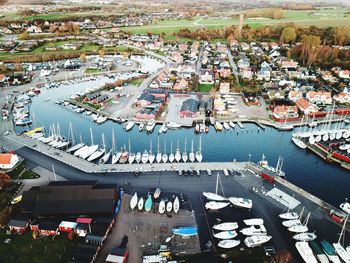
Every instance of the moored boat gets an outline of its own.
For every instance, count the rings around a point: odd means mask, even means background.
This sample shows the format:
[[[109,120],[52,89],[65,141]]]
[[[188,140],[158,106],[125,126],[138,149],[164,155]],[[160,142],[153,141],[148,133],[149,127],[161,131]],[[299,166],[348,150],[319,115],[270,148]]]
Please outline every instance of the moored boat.
[[[227,202],[222,202],[210,201],[205,204],[205,208],[209,210],[218,210],[223,208],[229,205],[231,203]]]
[[[307,263],[316,263],[318,262],[313,253],[312,250],[309,245],[308,242],[302,241],[298,241],[300,242],[296,242],[295,247],[296,245],[296,248],[303,260]]]
[[[229,197],[229,201],[235,206],[248,209],[251,209],[253,205],[253,203],[251,199],[236,197]]]
[[[152,208],[153,200],[152,202],[152,197],[153,196],[149,195],[145,203],[145,207],[144,207],[146,212],[149,212]]]
[[[137,206],[138,200],[137,194],[135,191],[135,193],[131,199],[130,202],[130,207],[132,210]]]
[[[202,193],[208,200],[217,201],[225,201],[228,199],[218,194],[210,192],[204,192]]]
[[[236,237],[237,236],[237,232],[233,230],[234,231],[223,231],[216,233],[213,234],[214,237],[218,239],[232,239]]]
[[[173,203],[173,209],[175,213],[178,213],[180,206],[179,198],[176,196]]]
[[[259,235],[257,236],[250,236],[246,238],[245,238],[244,242],[246,246],[250,248],[260,246],[265,243],[266,243],[272,239],[272,236],[264,235]]]
[[[223,223],[222,223],[215,225],[212,227],[214,230],[223,231],[230,231],[234,230],[238,228],[238,223],[236,222],[225,222]]]
[[[218,244],[218,246],[222,248],[226,248],[228,249],[236,247],[240,244],[240,240],[229,239],[227,240],[221,240]]]

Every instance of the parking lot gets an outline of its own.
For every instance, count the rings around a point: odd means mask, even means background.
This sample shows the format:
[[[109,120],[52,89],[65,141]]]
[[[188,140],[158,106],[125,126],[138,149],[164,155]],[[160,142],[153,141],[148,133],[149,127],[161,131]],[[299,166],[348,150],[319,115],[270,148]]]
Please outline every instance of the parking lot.
[[[190,98],[199,100],[197,99],[199,98],[195,95],[189,95],[179,96],[171,93],[170,98],[166,114],[167,114],[166,118],[166,122],[174,122],[180,124],[184,126],[192,126],[193,120],[195,119],[191,118],[182,118],[180,117],[180,113],[181,107],[183,102]]]

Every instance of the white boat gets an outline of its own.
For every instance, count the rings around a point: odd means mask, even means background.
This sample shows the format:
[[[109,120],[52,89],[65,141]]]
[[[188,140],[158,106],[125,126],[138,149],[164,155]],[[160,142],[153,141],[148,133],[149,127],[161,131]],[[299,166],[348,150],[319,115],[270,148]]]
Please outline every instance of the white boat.
[[[164,142],[164,151],[162,155],[162,161],[163,163],[167,163],[168,159],[168,156],[166,152],[166,142]]]
[[[284,221],[283,220],[282,225],[288,228],[291,227],[299,225],[301,225],[301,221],[298,219],[293,219],[295,220],[290,220]]]
[[[141,162],[141,158],[142,156],[141,152],[137,152],[135,158],[136,162],[139,163]]]
[[[220,122],[216,121],[214,125],[214,126],[217,132],[218,131],[222,131],[223,127],[223,126]]]
[[[295,246],[296,246],[297,251],[298,251],[302,258],[306,263],[316,263],[318,262],[314,255],[312,250],[309,245],[308,242],[302,241],[300,242],[296,242]]]
[[[158,132],[159,134],[164,133],[168,132],[167,131],[167,127],[165,123],[163,123],[161,127],[160,127]]]
[[[141,160],[141,161],[144,165],[145,164],[149,161],[149,154],[146,149],[142,155]]]
[[[223,127],[227,130],[231,129],[230,128],[229,124],[227,122],[223,122]]]
[[[79,157],[83,159],[86,159],[97,151],[99,146],[97,145],[90,145],[92,146],[88,146],[87,149],[80,154]],[[84,150],[84,146],[83,148],[80,148]]]
[[[142,122],[140,122],[139,126],[139,130],[141,133],[144,129],[144,123]]]
[[[237,122],[237,125],[242,129],[244,129],[244,125],[240,122]]]
[[[138,210],[142,211],[140,210],[142,210],[144,205],[144,201],[143,197],[141,197],[138,202]]]
[[[158,150],[157,148],[156,162],[159,163],[160,163],[162,159],[162,155],[160,151],[160,147],[159,136],[158,139],[158,148],[157,146]]]
[[[300,224],[292,226],[287,229],[291,232],[298,233],[303,233],[308,231],[308,229],[307,225],[310,215],[310,213],[309,213],[304,222],[304,224]]]
[[[175,159],[175,157],[173,153],[172,142],[171,140],[171,151],[169,155],[169,159],[168,157],[170,163],[173,163]]]
[[[97,120],[96,121],[97,124],[101,124],[107,121],[107,117],[105,116],[101,116],[103,115],[99,116]]]
[[[154,120],[152,120],[148,122],[146,128],[147,132],[152,133],[154,129],[156,124],[155,124]]]
[[[229,240],[221,240],[218,244],[218,246],[222,248],[226,248],[228,249],[236,247],[240,244],[240,240],[233,240],[227,239]]]
[[[233,129],[235,129],[235,123],[231,121],[229,122],[229,126]]]
[[[161,193],[161,189],[160,188],[156,188],[154,193],[153,196],[154,200],[155,199],[159,198]]]
[[[128,131],[129,131],[134,127],[135,123],[133,121],[129,121],[125,126],[125,130]]]
[[[342,150],[346,150],[350,149],[350,144],[345,144],[338,147],[340,148],[338,149]]]
[[[214,237],[218,239],[232,239],[236,237],[237,236],[237,232],[233,230],[234,231],[223,231],[216,233],[213,234]]]
[[[130,202],[130,207],[132,210],[137,206],[138,200],[137,194],[135,191],[135,193],[131,199]]]
[[[345,229],[349,215],[348,215],[344,221],[344,223],[337,243],[333,243],[333,246],[335,250],[341,259],[346,263],[350,263],[350,254],[343,246],[340,242],[344,234],[345,230]]]
[[[174,122],[169,122],[167,125],[168,128],[171,129],[176,129],[181,127],[181,125]]]
[[[166,210],[169,214],[172,210],[173,205],[171,201],[168,201],[166,206]]]
[[[165,211],[165,201],[163,200],[161,200],[159,204],[159,206],[158,210],[160,214],[163,214]]]
[[[69,148],[66,152],[69,153],[73,153],[81,148],[85,146],[85,145],[84,143],[81,143],[77,144]]]
[[[178,197],[176,196],[173,203],[173,209],[175,213],[178,213],[180,207],[180,203]]]
[[[236,222],[225,222],[223,223],[222,223],[215,225],[212,227],[214,230],[223,231],[230,231],[234,230],[238,228],[238,223]]]
[[[250,236],[246,238],[245,238],[244,242],[246,246],[250,248],[260,246],[265,243],[266,243],[272,239],[272,236],[264,235],[259,235],[257,236]]]
[[[124,164],[124,163],[128,162],[129,157],[129,153],[125,148],[124,146],[124,149],[121,150],[121,155],[118,161],[120,164]]]
[[[205,192],[201,193],[209,200],[214,201],[227,201],[227,198],[224,197],[218,194],[211,192]]]
[[[340,207],[345,213],[350,214],[350,203],[349,202],[345,202],[341,204],[340,203]]]
[[[248,209],[251,209],[253,205],[253,203],[251,199],[236,197],[229,197],[229,201],[235,206]]]
[[[112,150],[111,150],[107,152],[106,152],[99,161],[100,166],[102,164],[106,164],[109,160],[110,159],[112,154]]]
[[[292,140],[294,144],[298,146],[298,147],[302,149],[306,149],[307,147],[307,146],[303,141],[296,137],[292,137]]]
[[[261,225],[265,224],[264,223],[264,220],[261,218],[253,218],[251,219],[246,219],[242,221],[248,226]]]
[[[114,164],[116,164],[119,160],[122,154],[122,151],[117,151],[116,153],[116,143],[115,139],[114,130],[112,130],[112,159],[111,163]]]
[[[295,212],[286,212],[288,213],[283,213],[279,215],[280,218],[286,220],[292,220],[297,219],[299,218],[299,214]]]
[[[310,241],[309,244],[317,258],[320,263],[329,263],[328,257],[327,256],[321,248],[316,242],[317,241]]]
[[[191,142],[191,153],[190,151],[188,158],[189,156],[189,160],[191,163],[195,162],[195,157],[193,145],[193,139]]]
[[[339,258],[337,253],[333,246],[327,241],[322,239],[321,244],[323,250],[326,254],[330,262],[337,263],[341,263],[341,262],[340,258]]]
[[[149,162],[152,164],[155,160],[155,156],[152,150],[152,140],[150,143],[150,149],[149,158]]]
[[[293,240],[294,239],[298,241],[306,241],[306,242],[314,240],[318,237],[317,236],[315,233],[304,232],[306,233],[300,233],[293,236]]]
[[[187,150],[187,138],[185,138],[185,148],[183,153],[182,154],[182,158],[183,162],[185,162],[186,163],[188,159]]]
[[[176,162],[180,162],[181,160],[181,155],[179,147],[179,140],[177,143],[177,150],[176,148],[174,159],[175,157]]]
[[[195,157],[197,161],[198,162],[202,162],[203,157],[202,154],[202,148],[201,141],[201,137],[200,135],[199,144],[199,148],[195,155]]]
[[[243,228],[240,232],[244,235],[248,236],[261,235],[266,235],[267,233],[267,231],[264,225],[252,225],[252,226],[245,228]]]
[[[229,205],[231,203],[227,202],[222,202],[210,201],[205,204],[205,208],[209,210],[218,210],[223,208]]]
[[[91,162],[99,158],[103,155],[104,155],[105,151],[105,150],[101,148],[97,150],[92,154],[88,157],[87,161]]]
[[[312,128],[316,127],[318,124],[316,121],[313,121],[307,125],[311,128]]]

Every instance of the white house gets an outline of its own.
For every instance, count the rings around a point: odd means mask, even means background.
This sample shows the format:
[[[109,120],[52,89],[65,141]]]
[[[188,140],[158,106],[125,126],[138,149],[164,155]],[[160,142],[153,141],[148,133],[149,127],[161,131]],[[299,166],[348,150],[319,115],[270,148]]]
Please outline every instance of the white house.
[[[1,153],[0,156],[0,169],[9,170],[7,169],[12,169],[19,161],[19,159],[17,155],[13,153]]]

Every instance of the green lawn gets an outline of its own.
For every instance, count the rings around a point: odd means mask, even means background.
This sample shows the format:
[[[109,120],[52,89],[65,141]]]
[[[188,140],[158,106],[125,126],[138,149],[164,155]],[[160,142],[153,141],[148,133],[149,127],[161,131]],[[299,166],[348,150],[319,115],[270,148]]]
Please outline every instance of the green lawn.
[[[85,71],[85,73],[89,74],[98,73],[102,71],[97,68],[87,68]]]
[[[40,175],[30,170],[25,170],[27,171],[23,172],[19,178],[20,179],[36,179],[40,177]]]
[[[24,167],[23,163],[20,164],[12,171],[7,174],[13,179],[17,179],[20,173],[23,171]]]
[[[40,177],[40,175],[30,170],[26,169],[23,163],[19,165],[12,171],[7,174],[13,179],[35,179]],[[22,173],[23,169],[25,171]],[[19,177],[20,173],[22,175]]]
[[[199,84],[199,88],[198,86],[199,92],[209,92],[213,87],[213,85],[211,84]]]
[[[75,240],[71,241],[66,238],[58,236],[54,240],[49,237],[34,240],[31,235],[32,232],[27,230],[23,235],[12,235],[10,236],[6,235],[5,231],[3,228],[0,232],[0,262],[13,263],[41,263],[46,262],[55,263],[68,262],[70,258],[76,244]],[[8,238],[12,239],[9,244],[5,244],[4,241]]]
[[[143,78],[141,78],[133,80],[128,83],[129,85],[140,86],[144,80]]]

